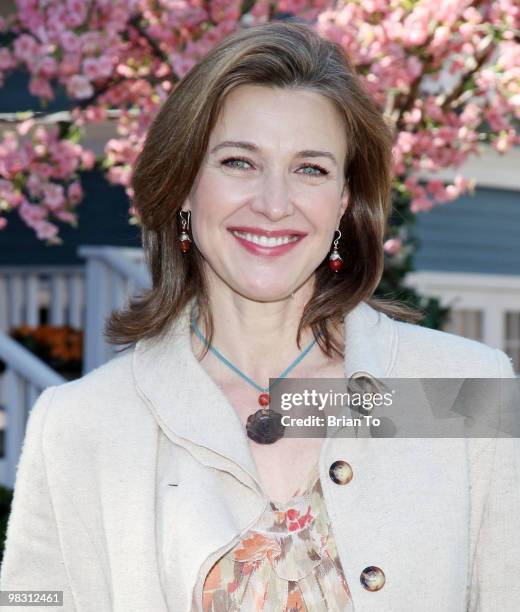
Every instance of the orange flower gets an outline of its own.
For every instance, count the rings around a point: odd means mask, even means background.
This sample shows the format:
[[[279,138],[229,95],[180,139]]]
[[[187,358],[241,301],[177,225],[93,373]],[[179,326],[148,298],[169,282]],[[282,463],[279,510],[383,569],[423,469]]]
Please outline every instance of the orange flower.
[[[83,331],[75,329],[67,325],[61,326],[54,326],[45,324],[37,327],[32,327],[25,325],[20,326],[12,330],[13,335],[33,340],[42,347],[46,348],[52,358],[67,362],[72,361],[81,361],[83,350]]]
[[[238,561],[256,560],[266,556],[269,551],[280,553],[280,547],[276,541],[261,534],[253,531],[253,535],[249,538],[244,539],[239,547],[234,552],[234,558]]]
[[[31,335],[32,331],[33,332],[34,328],[28,325],[20,325],[12,330],[13,333],[25,336]]]

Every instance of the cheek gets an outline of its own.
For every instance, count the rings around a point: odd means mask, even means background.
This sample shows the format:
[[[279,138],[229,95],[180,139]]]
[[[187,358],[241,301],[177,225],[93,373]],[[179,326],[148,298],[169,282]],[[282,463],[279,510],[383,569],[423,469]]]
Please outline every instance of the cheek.
[[[329,232],[331,229],[336,227],[337,218],[340,208],[340,204],[338,201],[337,191],[333,189],[327,189],[315,194],[300,201],[299,208],[311,224],[319,234]]]
[[[192,232],[198,244],[203,244],[210,240],[213,234],[212,229],[219,224],[223,218],[229,205],[229,199],[218,181],[202,178],[199,182],[196,190],[191,197],[193,213],[192,218]]]
[[[194,214],[197,218],[197,225],[202,228],[210,230],[220,224],[247,200],[248,195],[245,189],[245,185],[237,185],[236,181],[232,181],[227,177],[220,175],[216,172],[208,171],[201,178],[197,185],[196,192],[192,195],[192,199]]]

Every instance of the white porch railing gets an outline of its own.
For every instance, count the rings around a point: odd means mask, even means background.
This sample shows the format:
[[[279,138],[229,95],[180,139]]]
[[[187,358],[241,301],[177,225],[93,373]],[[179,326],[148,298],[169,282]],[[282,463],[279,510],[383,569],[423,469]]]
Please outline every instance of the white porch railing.
[[[31,266],[26,268],[21,266],[0,266],[0,330],[7,333],[13,328],[23,324],[37,327],[41,322],[42,309],[47,311],[47,323],[54,325],[69,325],[80,330],[84,323],[84,272],[82,266]]]
[[[129,297],[148,287],[150,283],[150,276],[145,264],[143,252],[141,248],[125,248],[106,246],[82,246],[77,253],[86,260],[86,283],[85,287],[86,305],[86,317],[84,329],[84,355],[83,372],[86,373],[101,365],[114,356],[117,348],[107,343],[103,336],[104,322],[112,310],[120,308],[125,305]]]
[[[54,371],[24,347],[0,330],[0,357],[6,365],[6,370],[0,378],[0,403],[3,407],[4,455],[0,460],[0,482],[5,486],[13,488],[19,457],[24,436],[28,415],[40,393],[47,387],[64,383],[65,379]]]
[[[20,266],[0,266],[0,358],[6,365],[6,371],[0,377],[0,412],[0,428],[4,434],[4,457],[0,459],[0,483],[12,488],[29,412],[42,390],[49,386],[62,384],[67,381],[29,351],[8,336],[8,332],[21,325],[37,326],[43,323],[43,312],[46,311],[45,322],[51,325],[67,325],[84,331],[83,374],[108,361],[115,353],[115,348],[108,344],[103,337],[105,321],[111,311],[124,306],[129,297],[147,287],[150,280],[142,249],[105,246],[85,246],[79,248],[79,255],[85,259],[85,266],[48,266],[24,268]]]

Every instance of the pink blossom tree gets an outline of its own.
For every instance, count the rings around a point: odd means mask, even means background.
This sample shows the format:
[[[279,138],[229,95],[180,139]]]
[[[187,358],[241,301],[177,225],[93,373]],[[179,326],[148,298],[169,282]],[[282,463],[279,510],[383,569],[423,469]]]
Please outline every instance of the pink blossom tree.
[[[0,141],[0,229],[7,230],[9,214],[18,214],[40,239],[59,244],[59,224],[76,224],[76,210],[83,196],[78,173],[97,164],[112,182],[125,186],[130,200],[130,222],[137,222],[129,182],[132,165],[155,112],[180,78],[218,42],[234,30],[290,14],[313,25],[322,34],[341,44],[350,55],[365,83],[395,129],[395,198],[402,216],[413,217],[415,213],[455,199],[474,188],[474,182],[457,175],[451,185],[437,179],[420,181],[419,173],[459,167],[470,155],[478,155],[486,143],[503,155],[520,142],[517,129],[520,112],[520,4],[515,0],[318,0],[118,0],[17,0],[17,13],[0,22],[0,31],[7,42],[0,50],[0,85],[9,72],[22,68],[30,73],[29,91],[46,103],[54,98],[57,87],[62,86],[73,104],[68,113],[25,112],[3,119],[13,122]],[[86,126],[101,121],[115,121],[117,136],[108,140],[101,160],[81,144]],[[406,224],[389,226],[385,250],[394,262],[410,256]]]

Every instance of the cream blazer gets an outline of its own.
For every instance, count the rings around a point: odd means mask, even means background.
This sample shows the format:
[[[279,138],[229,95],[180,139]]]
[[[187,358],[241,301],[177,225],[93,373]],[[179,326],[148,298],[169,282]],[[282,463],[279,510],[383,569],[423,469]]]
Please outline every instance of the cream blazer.
[[[201,611],[203,579],[213,563],[259,518],[267,503],[244,430],[231,404],[197,361],[190,348],[188,308],[161,340],[144,341],[78,380],[44,390],[31,410],[19,464],[0,577],[1,590],[63,590],[65,612],[178,612]],[[377,439],[364,436],[326,438],[319,461],[322,486],[338,548],[356,612],[517,612],[520,607],[520,446],[518,438],[430,438]],[[362,302],[345,318],[346,359],[344,364],[346,379],[363,374],[376,383],[380,378],[515,377],[506,353],[472,340],[394,320]],[[360,580],[360,573],[369,565],[382,569],[387,581],[379,591],[366,591]],[[339,459],[350,463],[354,476],[346,486],[336,484],[329,476],[329,466]],[[428,403],[428,393],[418,390],[417,403]]]

